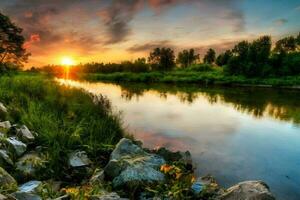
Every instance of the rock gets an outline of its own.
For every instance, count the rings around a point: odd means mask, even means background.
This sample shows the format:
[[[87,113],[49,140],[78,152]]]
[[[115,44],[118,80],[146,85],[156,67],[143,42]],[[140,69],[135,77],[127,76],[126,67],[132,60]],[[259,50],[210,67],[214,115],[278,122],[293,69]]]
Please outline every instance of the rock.
[[[10,157],[7,151],[3,149],[0,149],[0,166],[13,166],[13,162]]]
[[[76,167],[82,167],[87,166],[91,164],[91,162],[87,156],[86,152],[82,151],[78,151],[71,153],[69,156],[69,160],[68,162],[70,166],[75,168]]]
[[[1,194],[0,195],[0,200],[8,200],[9,198]]]
[[[17,200],[15,198],[10,195],[5,195],[7,196],[0,194],[0,200]]]
[[[21,156],[26,150],[27,149],[27,145],[20,141],[15,137],[10,137],[6,139],[6,140],[10,147],[15,152],[17,156]]]
[[[0,128],[7,129],[7,130],[11,128],[11,123],[8,121],[2,121],[4,122],[0,122]]]
[[[35,181],[30,181],[21,185],[20,187],[19,185],[18,192],[31,193],[31,194],[38,193],[42,187],[42,183],[43,182],[39,181],[33,180]]]
[[[192,185],[191,188],[195,194],[199,194],[204,188],[205,186],[202,181],[197,181],[199,180],[195,181]]]
[[[21,175],[27,177],[35,177],[39,171],[40,172],[44,167],[44,164],[45,162],[38,154],[34,153],[30,153],[26,154],[17,161],[16,165],[16,169],[20,174]]]
[[[8,111],[6,107],[5,107],[3,103],[0,102],[0,112],[5,113],[9,112]]]
[[[104,170],[100,169],[96,169],[92,177],[91,177],[89,182],[92,184],[102,184],[104,181],[105,176],[104,174]]]
[[[126,198],[121,198],[117,193],[113,192],[111,193],[109,193],[101,195],[94,195],[90,197],[90,200],[130,200]]]
[[[38,195],[29,193],[21,192],[16,192],[11,195],[16,198],[18,200],[42,200],[42,198]]]
[[[62,182],[60,181],[56,181],[51,179],[43,182],[47,185],[45,186],[51,190],[49,191],[55,192],[59,192],[60,188],[61,190]]]
[[[113,182],[114,187],[118,187],[124,185],[124,184],[131,185],[136,185],[140,184],[144,182],[150,183],[155,182],[159,182],[164,181],[164,174],[163,174],[159,171],[149,166],[140,163],[140,164],[129,165],[125,170],[121,172],[121,174],[114,179]]]
[[[27,127],[28,126],[22,125],[20,128],[19,130],[18,128],[17,135],[23,142],[28,143],[34,141],[35,139],[34,135],[33,135]]]
[[[116,146],[114,150],[111,155],[110,161],[105,168],[105,174],[109,177],[113,179],[113,186],[117,187],[129,184],[150,183],[164,181],[164,175],[159,170],[161,165],[165,164],[165,160],[161,157],[157,155],[151,154],[146,152],[140,147],[134,144],[131,140],[123,138]]]
[[[0,183],[1,189],[8,190],[13,190],[17,187],[17,183],[15,179],[7,172],[1,167],[0,168]]]
[[[275,200],[274,196],[270,193],[269,188],[264,182],[260,181],[246,181],[237,184],[229,188],[224,194],[220,196],[220,200]]]

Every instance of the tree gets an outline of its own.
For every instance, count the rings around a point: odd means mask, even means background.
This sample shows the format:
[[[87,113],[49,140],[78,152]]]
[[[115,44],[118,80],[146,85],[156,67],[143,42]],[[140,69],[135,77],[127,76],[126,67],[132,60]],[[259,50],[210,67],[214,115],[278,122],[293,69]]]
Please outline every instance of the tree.
[[[0,14],[0,63],[1,65],[9,63],[18,64],[16,65],[22,64],[22,63],[27,61],[29,54],[26,53],[26,49],[24,48],[23,47],[25,40],[23,36],[21,35],[22,31],[22,29],[18,27],[10,21],[9,17],[6,16],[1,13]]]
[[[220,54],[217,58],[216,60],[216,64],[219,66],[223,66],[228,64],[229,61],[232,56],[232,54],[231,50],[226,50],[225,52]]]
[[[185,68],[189,66],[195,62],[195,61],[199,59],[199,54],[195,54],[195,53],[194,49],[189,49],[191,50],[183,50],[183,51],[178,53],[177,63],[178,63],[183,67]]]
[[[152,65],[152,69],[164,70],[168,70],[172,69],[175,65],[175,57],[174,52],[172,49],[168,48],[155,48],[151,53],[150,51],[150,55],[148,59],[150,64]]]
[[[290,36],[288,37],[287,37],[277,41],[275,47],[274,51],[278,53],[279,53],[286,52],[284,53],[292,52],[296,50],[297,44],[298,39],[293,37],[294,36]]]
[[[211,64],[215,62],[216,56],[216,52],[212,49],[210,48],[207,52],[205,56],[204,57],[204,63],[206,63]]]

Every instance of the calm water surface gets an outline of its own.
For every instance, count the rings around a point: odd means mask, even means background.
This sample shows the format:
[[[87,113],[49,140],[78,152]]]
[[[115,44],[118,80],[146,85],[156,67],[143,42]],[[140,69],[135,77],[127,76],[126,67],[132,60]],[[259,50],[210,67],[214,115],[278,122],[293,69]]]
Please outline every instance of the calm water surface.
[[[136,84],[119,85],[99,82],[94,83],[58,80],[62,83],[76,87],[83,88],[89,92],[106,96],[111,101],[115,111],[122,111],[124,126],[139,139],[143,141],[145,146],[153,148],[163,146],[175,150],[189,150],[192,154],[196,166],[198,175],[212,174],[216,177],[220,184],[227,187],[240,181],[252,179],[260,179],[266,181],[278,199],[287,200],[300,200],[300,91],[251,88],[202,88],[193,85],[185,86],[177,86],[156,84],[150,85]]]

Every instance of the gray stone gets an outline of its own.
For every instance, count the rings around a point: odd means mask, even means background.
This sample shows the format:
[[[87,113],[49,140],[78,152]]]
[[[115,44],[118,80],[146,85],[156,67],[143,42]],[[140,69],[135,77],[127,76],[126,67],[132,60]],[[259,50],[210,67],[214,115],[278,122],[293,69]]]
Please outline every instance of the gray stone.
[[[269,188],[264,182],[260,181],[246,181],[237,184],[233,186],[226,190],[226,192],[222,195],[220,197],[221,200],[275,200],[275,197],[270,193]]]
[[[112,178],[113,178],[113,185],[116,187],[122,186],[128,184],[150,183],[164,181],[164,175],[159,170],[161,165],[165,164],[165,160],[161,157],[156,155],[147,153],[140,147],[134,144],[131,140],[123,138],[116,146],[114,150],[111,155],[111,159],[105,168],[105,174]]]
[[[0,168],[0,185],[2,189],[12,190],[13,189],[17,187],[17,183],[15,179],[7,172],[1,167]]]
[[[105,181],[104,180],[105,177],[104,170],[100,169],[96,169],[92,177],[91,177],[89,182],[92,184],[101,184]]]
[[[0,200],[8,200],[8,197],[4,196],[5,195],[0,194]]]
[[[21,192],[16,192],[11,195],[16,198],[18,200],[42,200],[42,198],[38,195],[29,193]]]
[[[31,194],[39,192],[39,190],[40,190],[42,186],[42,182],[40,181],[32,180],[34,181],[30,181],[21,185],[20,187],[19,185],[18,191],[20,192],[29,193],[33,193]]]
[[[101,195],[95,195],[90,197],[91,200],[130,200],[126,198],[121,198],[117,193],[113,192],[111,193],[109,193]]]
[[[6,107],[5,107],[3,103],[0,102],[0,112],[5,113],[9,112],[8,111]]]
[[[0,149],[0,163],[3,167],[3,165],[8,165],[12,166],[13,164],[13,162],[10,157],[7,151],[3,149]]]
[[[87,166],[91,164],[91,162],[87,156],[86,152],[82,151],[78,151],[71,153],[69,156],[69,161],[68,161],[70,166],[73,167],[82,167]]]
[[[13,149],[17,156],[21,156],[26,150],[27,149],[27,145],[20,141],[15,137],[10,137],[6,139],[7,142],[12,149]]]
[[[35,138],[33,134],[31,132],[27,127],[28,126],[22,125],[20,128],[19,130],[18,128],[17,135],[23,142],[31,142],[35,140]]]
[[[10,129],[11,127],[11,123],[8,121],[2,121],[4,122],[0,122],[0,128],[6,129]]]
[[[141,163],[133,165],[129,165],[124,171],[122,171],[120,175],[115,178],[114,177],[113,183],[114,187],[118,187],[124,185],[124,184],[131,185],[137,185],[144,182],[151,183],[164,181],[164,174],[163,174],[157,170],[151,167]]]
[[[45,162],[38,154],[34,153],[30,153],[26,154],[17,161],[16,166],[16,170],[22,175],[26,177],[35,177],[37,172],[44,168],[44,162]]]

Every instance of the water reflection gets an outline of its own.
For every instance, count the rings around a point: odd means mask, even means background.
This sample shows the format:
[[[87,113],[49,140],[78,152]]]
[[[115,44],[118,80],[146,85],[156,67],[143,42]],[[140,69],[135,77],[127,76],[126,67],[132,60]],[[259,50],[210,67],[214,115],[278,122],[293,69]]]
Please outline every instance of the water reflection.
[[[119,85],[107,83],[94,83],[58,80],[62,83],[72,86],[82,88],[92,93],[105,95],[110,99],[115,109],[123,112],[124,124],[135,137],[143,141],[145,146],[153,148],[163,146],[175,150],[187,150],[191,151],[199,175],[212,173],[222,185],[228,186],[240,181],[252,179],[262,179],[268,183],[278,199],[293,200],[300,199],[300,127],[299,92],[291,90],[280,90],[256,88],[201,88],[195,85],[183,85],[179,86],[158,84],[125,84]]]
[[[122,98],[130,101],[134,98],[138,99],[139,97],[144,95],[144,93],[151,91],[155,91],[159,94],[160,98],[167,98],[168,94],[176,95],[180,102],[184,103],[191,104],[201,96],[206,98],[209,103],[214,104],[225,103],[229,104],[237,110],[244,113],[250,114],[258,118],[266,116],[281,120],[290,121],[296,124],[300,124],[300,91],[294,90],[276,90],[268,88],[210,88],[202,88],[195,85],[181,86],[180,87],[172,85],[154,84],[149,85],[143,84],[121,84]]]

